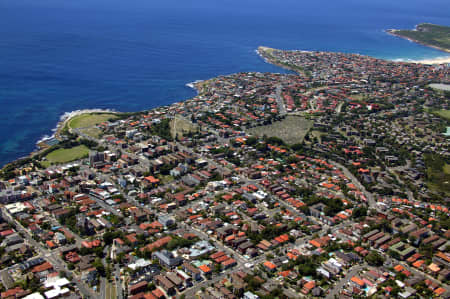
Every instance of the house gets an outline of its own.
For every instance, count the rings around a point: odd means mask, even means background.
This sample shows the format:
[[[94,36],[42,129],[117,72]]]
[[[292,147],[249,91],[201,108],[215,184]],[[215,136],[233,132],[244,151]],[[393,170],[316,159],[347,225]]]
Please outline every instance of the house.
[[[144,280],[136,284],[129,286],[129,293],[132,295],[137,294],[141,292],[146,290],[148,285],[148,282]]]
[[[172,272],[166,272],[166,275],[165,275],[174,285],[178,290],[180,290],[184,289],[183,281],[176,273]]]
[[[167,227],[171,226],[175,223],[175,219],[172,216],[168,215],[160,215],[158,218],[158,222],[162,224],[163,226],[167,228]]]
[[[209,267],[205,264],[203,264],[198,267],[206,277],[209,277],[212,273],[212,271],[210,267]]]
[[[156,285],[160,286],[168,295],[173,295],[176,293],[175,286],[168,278],[162,275],[158,275],[154,277],[154,282],[155,280]]]
[[[191,259],[195,259],[205,254],[207,254],[214,250],[216,248],[207,241],[203,240],[197,242],[191,246],[190,251],[189,258]]]
[[[186,261],[184,261],[182,265],[183,268],[185,272],[191,275],[192,279],[198,281],[202,279],[200,270],[188,262]]]
[[[153,253],[152,256],[153,259],[158,260],[160,264],[164,266],[169,268],[173,268],[180,265],[183,261],[184,260],[180,257],[176,257],[170,252],[166,250],[161,250],[163,251],[158,251]]]
[[[390,247],[390,249],[398,254],[403,261],[415,253],[415,248],[407,244],[402,242],[398,242]]]
[[[274,272],[276,270],[277,266],[273,263],[269,261],[265,261],[263,265],[267,271],[268,270],[270,272]]]
[[[49,262],[45,262],[41,264],[36,266],[31,269],[31,272],[39,278],[45,278],[49,273],[53,272],[53,267]]]
[[[252,293],[253,292],[248,291],[243,294],[243,299],[258,299],[261,298],[257,295]]]
[[[237,265],[237,261],[236,260],[232,258],[228,258],[228,259],[224,261],[221,263],[225,270],[226,269],[231,268]]]

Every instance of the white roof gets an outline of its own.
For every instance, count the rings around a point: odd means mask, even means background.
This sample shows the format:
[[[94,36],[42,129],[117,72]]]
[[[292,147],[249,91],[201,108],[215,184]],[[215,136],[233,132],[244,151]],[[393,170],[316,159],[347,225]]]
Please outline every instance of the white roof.
[[[54,288],[58,287],[59,288],[70,284],[70,281],[66,278],[62,278],[58,276],[54,276],[56,277],[50,277],[44,282],[45,288]]]
[[[35,293],[31,293],[33,294],[28,295],[22,299],[44,299],[46,298],[39,293],[37,292]]]
[[[138,268],[146,267],[151,264],[151,261],[150,261],[143,259],[139,259],[134,262],[136,263],[130,264],[127,266],[133,270],[136,270]]]
[[[52,298],[56,298],[62,295],[66,294],[70,292],[68,288],[60,289],[61,288],[56,288],[54,289],[53,289],[44,293],[46,298],[50,299]]]

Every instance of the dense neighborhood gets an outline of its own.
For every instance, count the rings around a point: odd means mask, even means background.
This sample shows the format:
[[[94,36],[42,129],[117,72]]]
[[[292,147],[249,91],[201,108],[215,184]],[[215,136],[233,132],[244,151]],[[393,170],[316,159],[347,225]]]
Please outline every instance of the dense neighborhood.
[[[450,298],[450,220],[448,207],[450,190],[449,92],[433,88],[429,84],[450,84],[450,66],[430,65],[388,61],[355,54],[277,50],[261,47],[257,51],[268,62],[289,69],[287,73],[239,73],[194,83],[199,95],[191,99],[144,112],[116,114],[88,126],[63,125],[56,139],[32,157],[11,163],[2,170],[0,184],[0,264],[1,298],[131,298],[135,299],[170,298],[389,298]],[[52,153],[82,147],[88,149],[88,154],[68,162],[53,162],[49,158]],[[96,118],[96,112],[86,116]]]

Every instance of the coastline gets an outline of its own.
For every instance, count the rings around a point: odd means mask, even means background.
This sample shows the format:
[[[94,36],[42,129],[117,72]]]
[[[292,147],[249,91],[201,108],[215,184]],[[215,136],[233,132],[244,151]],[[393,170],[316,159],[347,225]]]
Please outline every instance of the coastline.
[[[445,57],[428,58],[420,60],[398,59],[384,59],[396,62],[401,62],[412,63],[432,65],[446,64],[450,64],[450,55]],[[256,50],[254,51],[267,63],[269,63],[283,68],[287,68],[295,72],[298,72],[298,70],[292,68],[286,65],[282,65],[281,63],[275,62],[271,62],[264,54],[265,52],[269,52],[268,55],[269,57],[271,48],[261,46]],[[291,51],[308,52],[312,52],[310,51],[293,50]]]
[[[402,35],[396,33],[396,31],[400,31],[397,29],[386,29],[385,32],[393,36],[394,36],[405,39],[412,42],[428,47],[433,48],[437,50],[442,51],[448,53],[450,53],[450,49],[447,49],[432,45],[428,44],[422,42],[409,37],[406,37]]]
[[[45,144],[45,141],[56,139],[59,141],[63,140],[61,133],[64,129],[70,120],[79,115],[91,113],[104,113],[119,114],[124,112],[112,110],[114,109],[82,109],[64,113],[60,116],[60,120],[57,123],[55,128],[50,131],[54,132],[51,136],[45,135],[36,142],[37,148],[26,156],[15,159],[1,166],[0,170],[8,165],[27,158],[31,158],[35,155],[48,148],[49,146]],[[286,65],[269,60],[264,54],[268,52],[268,56],[270,56],[270,52],[277,49],[263,46],[259,46],[254,52],[267,63],[286,69],[298,74],[302,74],[302,70]],[[432,59],[404,61],[404,62],[428,64],[437,64],[450,63],[450,56],[448,57],[440,57]],[[185,84],[184,85],[197,91],[197,96],[203,85],[208,83],[212,79],[207,79],[205,80],[197,80]],[[401,37],[390,32],[388,30],[394,30],[393,28],[385,31],[393,35]],[[315,51],[297,50],[293,51],[306,52],[313,52]],[[182,101],[190,100],[188,98]]]
[[[0,167],[0,170],[9,165],[16,162],[24,159],[31,158],[36,155],[50,147],[45,142],[53,139],[57,139],[58,141],[62,141],[61,132],[69,121],[76,116],[89,113],[105,113],[118,114],[122,113],[111,109],[81,109],[73,111],[69,112],[66,112],[61,115],[59,120],[55,128],[51,129],[52,132],[55,132],[51,135],[45,135],[38,140],[35,144],[36,145],[36,149],[32,151],[27,155],[13,160]]]
[[[421,60],[413,60],[409,62],[424,64],[433,65],[438,64],[436,65],[443,64],[450,64],[450,56],[446,57],[440,57],[427,59]]]
[[[55,134],[53,134],[53,138],[55,138],[59,140],[61,139],[61,132],[65,127],[68,122],[73,118],[80,115],[84,114],[95,113],[106,113],[117,114],[122,113],[111,109],[110,109],[80,109],[82,110],[77,110],[69,112],[65,112],[60,118],[60,119],[57,124],[55,130]]]
[[[269,61],[271,60],[267,56],[271,56],[271,52],[277,49],[275,49],[268,47],[263,46],[259,46],[255,51],[259,57],[263,59],[265,63],[271,64],[279,67],[283,69],[291,71],[299,75],[304,75],[304,70],[296,67],[290,66],[292,65],[283,64],[277,61]],[[293,50],[291,51],[296,51],[308,53],[312,51],[297,50]],[[266,56],[264,54],[267,53]]]

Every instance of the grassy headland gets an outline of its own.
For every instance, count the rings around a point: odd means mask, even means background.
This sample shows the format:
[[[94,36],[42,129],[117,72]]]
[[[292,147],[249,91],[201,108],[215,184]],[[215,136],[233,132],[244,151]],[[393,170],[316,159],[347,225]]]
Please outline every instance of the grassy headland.
[[[114,114],[110,113],[85,113],[87,114],[83,114],[77,115],[70,119],[67,124],[69,128],[73,128],[71,129],[77,128],[90,127],[101,123],[112,119],[116,119],[118,117]]]
[[[450,27],[426,23],[421,23],[413,30],[406,30],[390,29],[386,31],[393,35],[407,39],[423,45],[435,48],[450,53]]]

